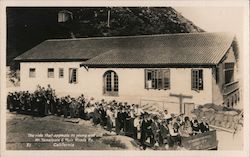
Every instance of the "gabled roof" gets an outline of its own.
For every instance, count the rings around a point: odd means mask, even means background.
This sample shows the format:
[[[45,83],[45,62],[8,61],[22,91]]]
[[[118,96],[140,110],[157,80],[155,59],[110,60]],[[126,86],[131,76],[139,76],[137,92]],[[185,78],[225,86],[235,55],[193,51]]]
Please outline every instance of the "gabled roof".
[[[90,67],[109,67],[116,66],[124,67],[128,66],[167,65],[217,65],[230,47],[234,39],[233,35],[229,33],[184,33],[182,34],[173,34],[151,35],[116,37],[106,37],[88,38],[76,39],[54,40],[48,40],[42,43],[16,58],[15,60],[24,61],[39,61],[48,60],[52,61],[65,60],[80,60],[85,61],[81,64]]]

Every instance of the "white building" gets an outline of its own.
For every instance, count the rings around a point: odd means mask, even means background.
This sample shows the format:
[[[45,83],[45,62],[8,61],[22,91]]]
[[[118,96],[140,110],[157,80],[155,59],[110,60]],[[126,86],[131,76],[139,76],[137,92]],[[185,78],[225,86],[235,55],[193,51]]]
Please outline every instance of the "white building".
[[[82,93],[87,97],[94,97],[98,99],[115,99],[119,101],[124,101],[141,104],[152,103],[160,108],[168,108],[172,113],[189,112],[197,105],[211,103],[226,105],[231,107],[237,105],[239,99],[238,74],[238,53],[237,42],[235,38],[232,34],[224,33],[193,33],[189,34],[150,35],[138,36],[116,37],[103,37],[76,39],[50,40],[45,41],[19,56],[15,60],[20,62],[20,70],[21,88],[25,90],[34,90],[38,84],[45,87],[49,84],[54,88],[59,95],[78,95]],[[179,95],[187,96],[180,101]]]

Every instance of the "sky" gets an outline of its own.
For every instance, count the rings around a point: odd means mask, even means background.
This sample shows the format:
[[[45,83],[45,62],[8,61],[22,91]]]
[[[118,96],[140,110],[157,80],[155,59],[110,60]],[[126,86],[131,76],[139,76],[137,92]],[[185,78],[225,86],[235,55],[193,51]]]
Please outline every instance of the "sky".
[[[243,17],[243,12],[242,8],[238,7],[175,7],[176,10],[179,11],[182,15],[190,20],[200,27],[210,32],[211,31],[218,32],[223,31],[227,31],[235,33],[239,33],[241,28],[242,31]]]
[[[196,25],[208,32],[230,32],[235,34],[240,44],[241,43],[244,29],[243,28],[243,16],[243,8],[239,7],[173,7],[185,17],[191,21]]]

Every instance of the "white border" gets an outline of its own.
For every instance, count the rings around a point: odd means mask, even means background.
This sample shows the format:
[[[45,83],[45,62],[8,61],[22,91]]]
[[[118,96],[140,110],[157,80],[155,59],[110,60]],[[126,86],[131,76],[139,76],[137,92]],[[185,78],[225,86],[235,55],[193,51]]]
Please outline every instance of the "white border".
[[[116,0],[106,1],[100,0],[96,1],[92,0],[84,1],[79,0],[69,1],[55,0],[53,1],[49,0],[45,0],[41,1],[37,0],[30,1],[24,0],[4,0],[0,2],[1,9],[0,16],[0,26],[1,30],[0,34],[1,36],[0,41],[0,61],[1,65],[0,70],[1,82],[0,86],[1,90],[1,115],[1,155],[5,157],[10,156],[10,157],[15,156],[37,156],[42,157],[47,156],[51,156],[55,157],[60,156],[128,156],[174,156],[187,156],[191,157],[202,156],[226,156],[224,157],[233,156],[241,157],[245,156],[249,156],[249,96],[249,27],[249,2],[241,0],[237,1],[197,1],[160,1],[156,0],[148,1],[135,1],[131,0],[125,1]],[[7,6],[28,6],[51,7],[61,7],[65,6],[69,7],[92,6],[160,6],[186,6],[206,6],[223,7],[236,6],[243,7],[244,11],[244,29],[243,48],[241,48],[241,52],[243,55],[243,73],[244,78],[243,79],[243,93],[244,111],[245,115],[244,120],[244,145],[243,151],[133,151],[129,150],[123,151],[82,151],[74,150],[46,151],[22,151],[20,150],[16,151],[12,151],[6,150],[5,146],[6,138],[6,111],[5,107],[6,101],[6,91],[5,87],[6,75],[6,12],[5,10]]]

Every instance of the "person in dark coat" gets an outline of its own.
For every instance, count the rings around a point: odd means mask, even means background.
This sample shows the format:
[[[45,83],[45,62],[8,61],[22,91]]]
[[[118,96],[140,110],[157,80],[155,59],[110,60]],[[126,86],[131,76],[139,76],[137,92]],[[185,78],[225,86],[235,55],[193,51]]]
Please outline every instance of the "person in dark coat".
[[[170,135],[169,131],[168,124],[165,120],[163,123],[160,123],[160,142],[161,146],[163,144],[169,144],[170,142]]]
[[[81,101],[79,108],[79,117],[82,119],[84,119],[85,115],[84,111],[85,109],[85,101]]]
[[[12,111],[12,98],[13,94],[9,92],[7,98],[7,109],[11,111],[10,112]]]
[[[145,148],[146,150],[147,143],[146,145],[146,141],[149,137],[150,139],[150,143],[152,146],[153,142],[153,136],[151,128],[152,121],[149,116],[148,113],[145,113],[143,117],[144,117],[142,121],[141,130],[141,144],[144,150]]]
[[[125,132],[125,122],[128,115],[127,114],[124,107],[122,107],[121,118],[120,125],[121,123],[121,131]]]
[[[147,129],[147,121],[146,114],[143,114],[142,116],[141,129],[140,128],[141,132],[141,136],[140,141],[141,145],[144,150],[146,149],[146,143],[145,145],[146,139],[146,137],[147,133],[146,135]]]
[[[117,113],[116,121],[115,126],[116,133],[117,135],[121,133],[120,132],[122,128],[122,111],[121,107],[119,107]]]
[[[209,126],[207,122],[206,123],[206,119],[207,118],[203,117],[200,124],[199,125],[200,131],[203,133],[209,131]]]
[[[129,113],[129,109],[128,111],[127,109],[124,115],[124,132],[126,136],[131,136],[130,133],[130,123],[131,117]]]
[[[18,103],[17,99],[18,95],[16,91],[13,95],[13,111],[16,111],[18,106]]]
[[[68,114],[68,103],[66,101],[67,97],[64,97],[62,100],[62,105],[64,118],[67,118]]]
[[[101,114],[99,106],[95,107],[93,114],[93,121],[94,125],[96,125],[100,123],[101,121]]]
[[[158,117],[156,116],[153,117],[153,122],[151,124],[151,128],[153,136],[153,142],[152,143],[154,144],[158,143],[159,144],[160,143],[159,138],[160,140],[160,123],[158,121]]]
[[[195,135],[199,133],[200,133],[200,127],[197,119],[196,118],[192,124],[193,134]]]
[[[101,124],[102,126],[106,126],[107,122],[107,117],[106,112],[102,104],[100,104],[100,109],[99,109],[101,116]]]
[[[118,106],[115,110],[115,128],[117,136],[119,134],[120,134],[121,127],[122,115],[121,117],[122,114],[120,106],[118,109]]]

